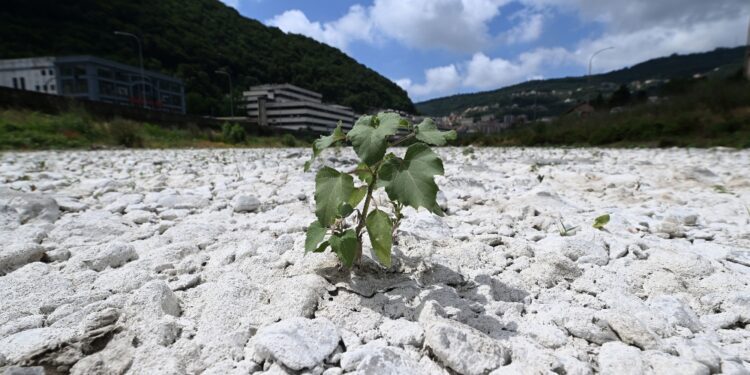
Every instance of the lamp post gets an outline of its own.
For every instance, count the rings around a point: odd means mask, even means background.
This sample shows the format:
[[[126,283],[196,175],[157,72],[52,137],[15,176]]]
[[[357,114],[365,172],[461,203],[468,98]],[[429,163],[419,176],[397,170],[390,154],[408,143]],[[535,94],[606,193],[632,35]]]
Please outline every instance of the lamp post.
[[[114,33],[115,35],[131,37],[137,41],[139,55],[140,67],[140,71],[142,86],[142,93],[143,107],[147,109],[146,100],[146,94],[145,85],[146,83],[144,73],[143,59],[142,48],[141,43],[139,37],[134,34],[126,32],[120,31],[115,31]]]
[[[226,75],[228,77],[229,85],[230,110],[230,113],[231,117],[234,117],[233,93],[232,84],[232,80],[231,76],[228,72],[221,70],[216,70],[215,73],[218,74]]]
[[[603,48],[594,52],[590,57],[588,65],[587,79],[587,83],[590,88],[591,86],[591,77],[592,65],[594,57],[603,52],[608,50],[615,49],[613,48],[615,47],[611,46],[609,47]],[[590,96],[591,95],[587,96],[587,102],[588,104],[590,100]]]

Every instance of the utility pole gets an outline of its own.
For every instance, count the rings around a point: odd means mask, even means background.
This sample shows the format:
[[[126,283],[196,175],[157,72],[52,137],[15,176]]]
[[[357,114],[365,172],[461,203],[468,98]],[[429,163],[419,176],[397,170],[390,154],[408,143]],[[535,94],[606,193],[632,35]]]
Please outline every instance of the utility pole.
[[[611,46],[598,50],[591,55],[589,60],[588,67],[587,80],[587,84],[590,88],[591,86],[591,81],[592,65],[594,57],[603,52],[608,50],[615,49],[613,48],[615,47]],[[589,104],[590,100],[590,95],[591,94],[587,95],[587,99],[586,103]]]
[[[229,85],[230,110],[230,113],[231,117],[234,117],[234,110],[233,97],[232,80],[231,76],[227,71],[221,70],[216,70],[215,73],[218,74],[226,75],[228,77]]]
[[[144,70],[142,48],[140,38],[134,34],[126,32],[118,31],[113,32],[115,35],[131,37],[137,41],[139,57],[140,65],[140,71],[142,88],[142,92],[143,108],[147,108],[146,99],[146,92],[145,87],[146,83],[144,74]]]

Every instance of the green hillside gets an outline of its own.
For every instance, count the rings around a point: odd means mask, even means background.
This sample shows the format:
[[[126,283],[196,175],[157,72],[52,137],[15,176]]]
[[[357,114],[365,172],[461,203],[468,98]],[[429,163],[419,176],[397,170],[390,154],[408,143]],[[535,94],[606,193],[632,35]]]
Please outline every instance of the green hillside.
[[[288,35],[276,28],[268,27],[257,21],[243,17],[235,10],[216,0],[161,0],[155,1],[133,0],[5,0],[0,10],[0,59],[50,55],[90,54],[134,65],[138,64],[134,40],[113,35],[115,29],[141,35],[146,68],[178,76],[186,82],[188,112],[195,114],[226,114],[228,110],[225,97],[227,90],[226,77],[215,75],[214,70],[228,68],[232,74],[237,95],[250,85],[268,83],[290,83],[323,93],[324,100],[352,107],[358,111],[380,108],[393,108],[412,112],[415,108],[404,90],[394,83],[334,48],[300,35]]]
[[[589,84],[587,77],[571,77],[531,81],[490,91],[468,94],[463,94],[434,99],[416,104],[418,112],[426,115],[439,116],[464,112],[467,108],[488,106],[488,109],[479,109],[475,114],[525,114],[530,117],[534,115],[541,117],[558,115],[573,105],[564,101],[569,98],[574,101],[585,99],[586,95],[611,94],[620,84],[628,84],[634,81],[659,80],[690,77],[696,74],[712,73],[716,68],[729,74],[737,70],[743,61],[746,47],[720,48],[710,52],[682,55],[674,55],[650,60],[627,68],[597,75],[591,75]],[[649,88],[647,84],[643,89],[630,88],[634,91],[639,90],[646,92],[658,89],[653,85]],[[606,88],[601,87],[603,83],[609,84]],[[527,94],[532,91],[536,92],[532,95]]]

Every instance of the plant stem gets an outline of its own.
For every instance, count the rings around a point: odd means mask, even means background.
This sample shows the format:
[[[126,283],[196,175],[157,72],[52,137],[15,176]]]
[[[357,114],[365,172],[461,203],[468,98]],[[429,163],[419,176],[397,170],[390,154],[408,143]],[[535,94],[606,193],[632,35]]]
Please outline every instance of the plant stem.
[[[389,145],[389,147],[393,147],[398,145],[416,136],[416,133],[411,133],[406,136]]]
[[[356,234],[358,241],[359,245],[355,257],[357,263],[359,264],[361,260],[362,252],[361,243],[362,245],[361,234],[362,230],[365,226],[366,220],[368,213],[369,207],[372,197],[377,181],[377,167],[375,170],[371,170],[372,176],[372,180],[368,187],[366,196],[362,212],[360,217],[359,222],[356,228]]]

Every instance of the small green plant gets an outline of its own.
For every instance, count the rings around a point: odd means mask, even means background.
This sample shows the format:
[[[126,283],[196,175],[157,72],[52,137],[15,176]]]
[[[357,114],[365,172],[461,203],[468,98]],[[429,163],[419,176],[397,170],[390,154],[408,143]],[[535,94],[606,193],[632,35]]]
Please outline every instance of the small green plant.
[[[443,213],[436,200],[438,189],[433,177],[444,173],[442,160],[427,145],[441,146],[457,137],[454,131],[443,132],[438,130],[434,122],[428,118],[415,126],[395,113],[388,112],[360,118],[348,134],[343,133],[340,122],[331,135],[322,137],[313,143],[313,154],[311,160],[305,163],[305,171],[309,170],[316,157],[325,149],[341,142],[350,141],[361,162],[349,172],[342,172],[327,166],[320,168],[316,174],[315,211],[317,218],[308,228],[305,243],[305,252],[322,252],[329,248],[338,256],[342,264],[348,268],[361,260],[364,230],[368,234],[375,256],[383,266],[390,267],[393,236],[403,216],[403,207],[424,208],[442,217]],[[407,148],[403,158],[387,152],[388,148],[412,139],[417,140]],[[379,207],[373,196],[378,189],[385,189],[391,209]],[[400,129],[409,133],[389,144],[390,139],[396,136]],[[355,185],[354,176],[361,182]]]
[[[730,194],[730,192],[725,186],[721,185],[714,185],[713,188],[716,192],[723,194]]]
[[[287,133],[283,135],[281,139],[281,143],[285,146],[290,147],[296,147],[297,145],[297,141],[295,137],[291,134]]]
[[[235,144],[244,142],[246,139],[246,133],[244,127],[237,123],[233,124],[227,123],[222,124],[222,136],[225,143],[230,143]]]
[[[609,223],[610,219],[610,215],[609,214],[605,214],[596,218],[592,226],[596,229],[603,230],[605,226]]]
[[[578,227],[579,226],[568,227],[560,218],[558,226],[560,236],[567,237],[565,236],[570,236],[574,234]]]

